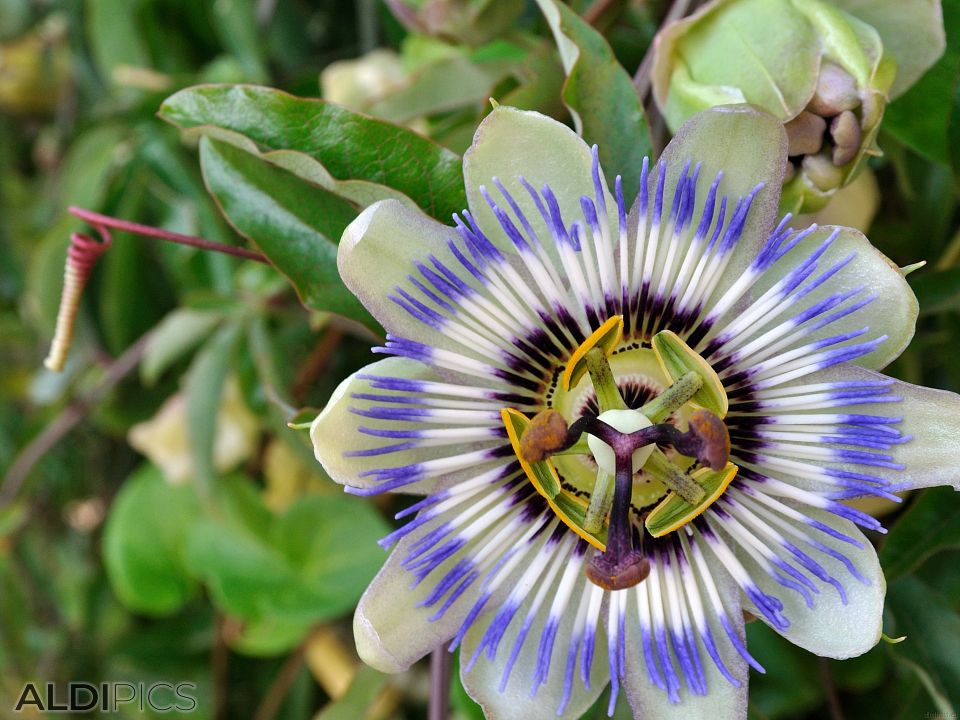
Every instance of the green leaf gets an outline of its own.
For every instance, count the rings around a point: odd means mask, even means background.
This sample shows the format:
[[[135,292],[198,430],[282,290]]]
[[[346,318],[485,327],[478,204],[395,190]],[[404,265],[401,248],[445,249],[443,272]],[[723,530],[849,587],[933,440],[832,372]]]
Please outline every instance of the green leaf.
[[[359,669],[345,694],[337,700],[329,704],[316,716],[315,720],[351,720],[368,717],[370,708],[376,703],[391,677],[387,674],[380,672],[364,664]]]
[[[141,0],[88,0],[85,9],[87,38],[93,55],[105,80],[113,82],[116,69],[123,66],[136,67],[149,67],[150,63],[149,55],[141,33],[136,21],[140,10],[145,3]]]
[[[921,273],[910,277],[909,282],[917,297],[921,315],[939,314],[944,312],[960,310],[960,268],[949,268],[942,270]]]
[[[180,308],[169,313],[155,328],[149,341],[140,365],[140,376],[145,385],[151,386],[155,384],[165,370],[209,336],[223,318],[221,313],[214,311],[202,311]]]
[[[609,176],[622,175],[624,197],[633,198],[639,187],[639,169],[643,157],[651,154],[651,142],[643,107],[630,76],[618,62],[605,38],[567,6],[554,0],[536,0],[553,32],[567,77],[563,90],[563,100],[573,116],[576,128],[588,143],[597,144],[602,165]]]
[[[956,651],[960,643],[960,616],[953,612],[929,586],[914,578],[903,578],[888,589],[887,603],[895,618],[895,634],[908,636],[905,641],[889,648],[896,660],[905,660],[914,664],[924,671],[927,677],[921,678],[935,702],[945,702],[948,709],[960,707],[960,654]]]
[[[353,205],[287,171],[226,143],[205,136],[200,143],[201,166],[206,185],[225,216],[238,232],[251,240],[290,281],[306,307],[318,310],[332,311],[377,327],[365,309],[341,281],[336,264],[337,242],[344,229],[357,215]]]
[[[229,369],[230,360],[240,331],[236,323],[224,327],[206,343],[191,365],[184,386],[187,404],[187,420],[196,475],[195,478],[203,500],[207,502],[212,500],[214,483],[217,475],[213,457],[217,418],[223,386]]]
[[[272,89],[249,86],[209,85],[185,89],[167,99],[159,109],[162,118],[184,129],[212,126],[233,131],[249,137],[265,150],[295,150],[314,157],[337,179],[367,180],[389,186],[406,194],[428,213],[444,222],[467,206],[459,156],[408,129],[355,113],[324,101],[298,98]]]
[[[943,13],[947,39],[946,51],[940,59],[912,88],[887,107],[882,128],[931,161],[947,164],[951,156],[950,140],[948,134],[951,118],[957,111],[954,100],[960,68],[960,0],[943,0]]]
[[[344,496],[310,496],[302,499],[281,516],[274,516],[265,509],[259,494],[248,481],[235,478],[221,483],[218,492],[219,516],[205,518],[195,526],[188,543],[187,558],[190,569],[207,584],[216,605],[226,613],[253,625],[248,636],[241,638],[237,647],[260,653],[280,652],[297,643],[315,623],[342,615],[355,605],[384,558],[376,540],[390,530],[372,507]],[[271,626],[281,636],[271,641],[268,630]]]
[[[264,54],[264,44],[258,36],[257,27],[256,0],[218,0],[211,5],[215,17],[213,25],[223,44],[237,59],[246,76],[251,80],[260,81],[268,77]]]
[[[949,487],[928,489],[904,512],[890,531],[882,547],[879,555],[886,577],[892,581],[914,571],[928,558],[942,550],[960,547],[960,495]]]
[[[160,470],[154,466],[145,466],[128,478],[113,504],[104,530],[103,551],[106,571],[114,591],[122,602],[134,611],[155,615],[173,614],[194,595],[196,584],[187,573],[183,555],[187,533],[201,512],[194,490],[189,485],[175,486],[165,481]]]
[[[370,107],[369,112],[373,115],[398,123],[404,123],[419,117],[446,112],[469,106],[481,106],[489,97],[493,88],[509,71],[509,62],[499,61],[483,63],[474,61],[467,57],[459,55],[448,58],[443,58],[424,67],[406,86],[391,93]]]

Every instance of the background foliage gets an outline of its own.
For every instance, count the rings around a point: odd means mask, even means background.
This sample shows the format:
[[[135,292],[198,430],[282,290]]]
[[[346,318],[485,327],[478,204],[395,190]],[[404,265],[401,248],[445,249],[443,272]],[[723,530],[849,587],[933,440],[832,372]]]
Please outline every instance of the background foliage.
[[[321,407],[340,379],[365,363],[379,328],[337,280],[333,259],[339,234],[361,208],[382,197],[396,197],[444,220],[466,203],[458,161],[492,98],[566,119],[602,148],[610,175],[633,168],[650,147],[636,121],[644,112],[630,81],[668,7],[655,0],[572,2],[497,0],[391,2],[404,24],[376,0],[0,0],[0,471],[0,714],[5,714],[26,681],[190,681],[201,703],[193,718],[417,718],[426,716],[426,665],[390,678],[360,666],[353,653],[349,620],[353,604],[386,556],[376,544],[403,500],[345,498],[315,462],[306,439],[285,426],[302,409]],[[758,623],[748,626],[750,647],[769,673],[750,679],[753,718],[919,718],[960,708],[960,501],[948,489],[934,489],[882,510],[891,533],[876,538],[889,583],[886,633],[908,639],[845,662],[821,660],[787,643]],[[890,106],[879,139],[885,155],[871,161],[881,200],[869,236],[898,266],[928,260],[910,279],[923,308],[915,342],[888,372],[914,383],[960,390],[960,235],[957,218],[960,159],[960,0],[944,0],[948,51],[914,88]],[[56,315],[68,235],[84,226],[66,211],[72,205],[234,245],[250,239],[277,268],[120,234],[92,277],[66,373],[41,370]],[[377,72],[329,64],[376,49]],[[480,717],[454,679],[453,704],[459,717]],[[319,98],[322,92],[354,110],[303,98]],[[255,83],[285,92],[208,83]],[[868,216],[863,200],[847,209]]]

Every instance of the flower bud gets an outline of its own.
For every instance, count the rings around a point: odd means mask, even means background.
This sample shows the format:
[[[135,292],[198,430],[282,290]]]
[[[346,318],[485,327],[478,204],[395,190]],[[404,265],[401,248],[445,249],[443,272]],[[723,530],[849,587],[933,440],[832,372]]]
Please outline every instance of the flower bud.
[[[524,9],[524,0],[491,0],[481,3],[464,0],[386,0],[387,5],[395,17],[410,31],[460,44],[476,47],[500,36],[512,26]]]
[[[690,17],[667,26],[657,37],[653,81],[654,95],[672,131],[697,111],[721,104],[752,103],[775,115],[786,125],[790,160],[781,207],[783,211],[812,212],[824,207],[835,192],[857,176],[869,155],[878,154],[875,139],[897,68],[875,27],[823,0],[715,0]]]

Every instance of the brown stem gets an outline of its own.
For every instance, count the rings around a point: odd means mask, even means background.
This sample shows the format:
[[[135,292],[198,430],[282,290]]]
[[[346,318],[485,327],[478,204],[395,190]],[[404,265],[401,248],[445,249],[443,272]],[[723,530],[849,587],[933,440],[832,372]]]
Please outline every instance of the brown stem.
[[[227,622],[224,616],[217,613],[214,620],[214,642],[211,654],[211,671],[213,690],[213,714],[214,720],[228,720],[228,686],[229,652],[226,642]]]
[[[5,475],[0,491],[0,509],[13,502],[35,465],[84,419],[91,410],[120,382],[137,367],[152,336],[152,331],[143,335],[121,355],[107,366],[104,379],[90,392],[67,407],[37,436],[21,451]]]
[[[582,18],[589,24],[595,27],[604,17],[609,10],[618,0],[595,0],[583,13]]]
[[[254,261],[269,264],[268,259],[261,253],[244,248],[216,242],[193,236],[186,235],[112,217],[81,208],[72,206],[67,209],[71,214],[85,221],[95,228],[106,227],[142,236],[160,239],[167,241],[211,251],[219,252]]]
[[[336,327],[330,327],[321,340],[314,348],[297,374],[291,393],[295,402],[300,403],[318,378],[327,370],[331,359],[344,337],[344,332]]]
[[[452,656],[445,645],[439,647],[432,652],[430,663],[430,698],[428,708],[428,720],[449,720],[449,702]]]
[[[288,693],[294,682],[303,664],[306,646],[310,639],[309,637],[293,652],[288,657],[280,668],[256,712],[253,720],[273,720],[278,714]]]
[[[835,685],[833,681],[830,664],[830,660],[826,658],[820,658],[820,670],[821,680],[825,693],[831,720],[845,720],[841,705],[838,697]]]

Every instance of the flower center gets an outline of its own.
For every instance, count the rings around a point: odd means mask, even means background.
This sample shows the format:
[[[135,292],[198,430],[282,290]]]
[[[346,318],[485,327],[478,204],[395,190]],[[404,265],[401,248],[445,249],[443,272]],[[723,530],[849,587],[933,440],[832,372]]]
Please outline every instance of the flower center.
[[[511,408],[501,413],[514,450],[530,481],[564,523],[599,550],[587,568],[589,580],[606,589],[620,589],[640,583],[650,571],[642,546],[645,533],[657,538],[682,527],[700,514],[721,495],[738,470],[728,461],[729,439],[722,419],[727,409],[727,399],[720,380],[710,366],[673,333],[664,331],[653,338],[652,350],[660,370],[671,384],[639,408],[629,408],[621,394],[611,360],[622,336],[622,317],[609,319],[574,352],[561,377],[561,406],[587,374],[591,379],[599,414],[585,413],[569,422],[558,409],[547,409],[531,419]],[[562,481],[554,462],[566,469],[574,458],[580,461],[581,472],[592,461],[594,478],[577,489]],[[664,420],[683,415],[689,428],[685,431]],[[634,502],[645,508],[660,499],[665,488],[668,492],[652,510],[640,517]],[[639,483],[660,489],[655,495],[636,483],[636,473],[647,479]],[[673,458],[657,446],[673,448]],[[644,524],[636,534],[635,520]]]

